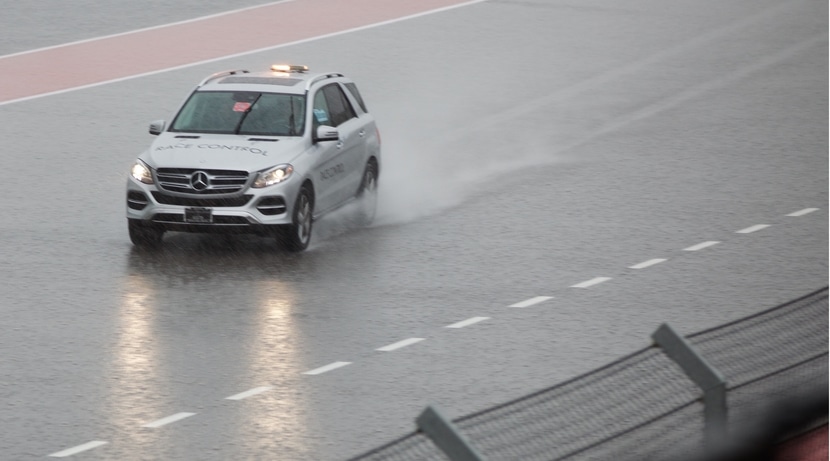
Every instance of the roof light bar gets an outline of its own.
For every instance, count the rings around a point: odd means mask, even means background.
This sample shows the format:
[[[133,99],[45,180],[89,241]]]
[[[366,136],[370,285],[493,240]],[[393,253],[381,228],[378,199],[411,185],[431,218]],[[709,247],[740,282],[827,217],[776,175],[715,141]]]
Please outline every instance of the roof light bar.
[[[308,66],[302,65],[292,65],[276,64],[271,66],[271,70],[275,72],[280,72],[287,73],[294,72],[303,73],[308,71]]]

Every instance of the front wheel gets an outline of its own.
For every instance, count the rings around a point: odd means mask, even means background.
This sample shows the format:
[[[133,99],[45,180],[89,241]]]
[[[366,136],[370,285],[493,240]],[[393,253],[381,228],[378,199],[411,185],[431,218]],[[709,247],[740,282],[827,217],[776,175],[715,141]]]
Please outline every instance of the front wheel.
[[[284,246],[288,251],[297,252],[305,250],[310,242],[313,220],[313,195],[310,188],[307,185],[302,187],[296,200],[293,212],[292,223],[285,228],[281,233],[281,240]]]

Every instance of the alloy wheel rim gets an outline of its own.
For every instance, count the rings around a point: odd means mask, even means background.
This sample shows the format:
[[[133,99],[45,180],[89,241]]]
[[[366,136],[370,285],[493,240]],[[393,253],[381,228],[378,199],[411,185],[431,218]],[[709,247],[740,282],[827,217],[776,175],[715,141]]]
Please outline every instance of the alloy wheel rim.
[[[305,242],[308,240],[310,233],[310,220],[311,216],[310,209],[310,202],[307,195],[301,196],[297,219],[297,234],[301,242]]]
[[[366,176],[364,179],[364,191],[374,195],[376,188],[376,178],[373,171],[369,170],[366,174]]]
[[[362,200],[362,211],[365,217],[369,220],[373,219],[376,211],[377,201],[377,184],[376,177],[373,170],[369,169],[366,173],[364,179],[364,188]]]

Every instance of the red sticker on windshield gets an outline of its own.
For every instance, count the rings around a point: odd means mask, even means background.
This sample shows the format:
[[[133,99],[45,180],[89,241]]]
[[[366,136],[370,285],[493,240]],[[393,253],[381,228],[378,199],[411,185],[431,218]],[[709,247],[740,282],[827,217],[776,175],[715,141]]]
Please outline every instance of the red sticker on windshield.
[[[238,112],[245,112],[251,107],[251,103],[247,102],[236,102],[233,107],[233,111]]]

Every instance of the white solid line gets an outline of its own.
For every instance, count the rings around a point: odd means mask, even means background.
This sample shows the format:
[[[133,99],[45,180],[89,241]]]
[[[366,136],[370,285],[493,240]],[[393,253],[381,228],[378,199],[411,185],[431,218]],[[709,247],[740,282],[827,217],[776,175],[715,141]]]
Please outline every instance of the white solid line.
[[[759,224],[740,230],[736,231],[736,233],[745,234],[751,233],[770,227],[770,225],[766,224]]]
[[[260,53],[326,39],[401,22],[433,14],[469,6],[487,1],[488,0],[469,0],[467,2],[429,10],[401,17],[360,26],[345,30],[330,33],[270,46],[203,60],[131,75],[54,91],[26,96],[15,99],[0,102],[0,106],[77,91],[160,74],[212,63]]]
[[[143,425],[142,427],[151,428],[157,428],[195,415],[196,413],[181,412],[149,423]]]
[[[446,328],[463,328],[470,325],[489,319],[491,317],[473,317],[468,319],[446,326]]]
[[[351,364],[351,362],[343,362],[337,361],[339,362],[334,362],[328,365],[312,370],[305,372],[302,374],[311,375],[316,375],[320,374],[342,367],[346,366]]]
[[[531,306],[548,300],[554,298],[549,296],[538,296],[513,304],[508,307],[522,308]]]
[[[667,261],[667,259],[659,258],[655,258],[629,267],[629,268],[634,269],[641,269],[649,267],[653,265],[661,263]]]
[[[34,49],[0,56],[0,59],[4,59],[27,54],[31,54],[46,51],[53,49],[66,47],[118,37],[136,34],[148,31],[160,29],[202,21],[219,17],[231,15],[250,10],[264,8],[273,6],[277,4],[293,2],[295,0],[283,0],[275,2],[232,10],[190,19],[169,23],[137,29],[129,31],[69,42],[61,44]]]
[[[378,351],[382,351],[386,352],[391,351],[405,347],[419,342],[424,340],[424,338],[410,338],[376,349]]]
[[[92,441],[81,445],[48,455],[50,457],[67,457],[85,451],[107,444],[109,442],[103,441]]]
[[[273,389],[273,386],[263,386],[261,387],[257,387],[241,393],[230,396],[225,399],[229,400],[241,400]]]
[[[721,243],[718,241],[707,241],[684,249],[683,251],[696,251],[715,245]]]
[[[609,277],[596,277],[596,278],[579,283],[571,286],[573,288],[586,288],[613,279]]]
[[[788,214],[785,216],[797,217],[805,215],[819,210],[818,208],[807,208],[799,211]]]

